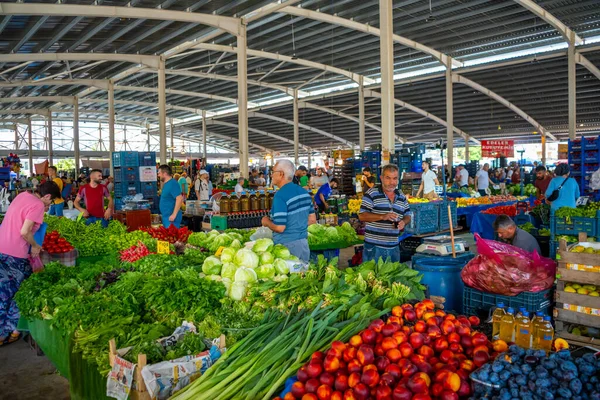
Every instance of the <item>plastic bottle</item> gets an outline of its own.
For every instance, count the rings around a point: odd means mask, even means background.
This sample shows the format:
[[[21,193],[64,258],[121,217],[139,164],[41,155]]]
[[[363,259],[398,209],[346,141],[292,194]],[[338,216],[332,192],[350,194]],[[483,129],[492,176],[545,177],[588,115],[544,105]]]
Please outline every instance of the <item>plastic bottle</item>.
[[[531,346],[532,328],[531,320],[529,318],[529,314],[527,311],[523,311],[521,316],[518,316],[515,320],[515,343],[519,346],[528,350]]]
[[[538,349],[538,344],[536,339],[537,337],[537,332],[539,328],[539,327],[543,322],[543,318],[544,316],[542,311],[538,311],[532,319],[531,321],[532,323],[532,348],[534,349]]]
[[[240,198],[240,208],[242,212],[247,212],[249,209],[249,199],[245,191],[243,191]]]
[[[543,322],[539,326],[537,333],[537,337],[533,339],[536,340],[538,349],[546,351],[547,353],[552,350],[552,346],[554,335],[554,329],[552,325],[550,316],[544,316]]]
[[[493,325],[493,331],[492,336],[495,340],[499,337],[501,320],[502,318],[506,313],[504,309],[504,304],[501,302],[497,304],[496,308],[493,313],[492,317]]]
[[[515,321],[514,314],[514,310],[511,306],[507,310],[506,314],[502,317],[500,325],[500,331],[499,335],[500,339],[506,342],[506,343],[513,342],[514,331]]]

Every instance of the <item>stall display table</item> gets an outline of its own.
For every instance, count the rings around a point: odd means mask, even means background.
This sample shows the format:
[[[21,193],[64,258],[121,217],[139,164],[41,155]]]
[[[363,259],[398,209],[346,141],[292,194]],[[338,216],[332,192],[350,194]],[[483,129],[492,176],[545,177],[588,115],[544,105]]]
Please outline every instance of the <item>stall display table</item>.
[[[492,204],[487,204],[474,206],[462,207],[457,208],[457,216],[466,216],[466,226],[469,227],[471,226],[473,220],[473,216],[477,213],[497,206],[502,206],[515,205],[518,201],[511,201],[507,202],[504,202]]]

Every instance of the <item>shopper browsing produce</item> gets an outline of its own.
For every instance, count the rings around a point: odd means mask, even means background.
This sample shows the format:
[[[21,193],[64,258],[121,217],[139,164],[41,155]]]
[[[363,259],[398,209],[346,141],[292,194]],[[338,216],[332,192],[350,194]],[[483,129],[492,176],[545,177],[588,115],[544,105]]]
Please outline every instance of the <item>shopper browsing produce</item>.
[[[55,215],[61,217],[63,216],[64,205],[64,201],[62,195],[55,199],[53,204],[51,205],[48,213],[51,215]],[[53,166],[48,167],[49,176],[49,180],[55,182],[59,188],[60,193],[62,193],[63,187],[63,181],[57,175],[57,167]]]
[[[542,254],[537,240],[531,234],[517,227],[516,223],[507,215],[499,215],[494,222],[493,225],[494,230],[500,240],[511,245],[522,249],[529,252],[537,251],[538,254]]]
[[[112,216],[113,206],[113,200],[106,186],[102,185],[102,172],[98,169],[93,169],[90,173],[90,183],[81,186],[74,202],[75,208],[81,212],[86,219],[86,224],[90,224],[100,220],[103,227],[108,226],[108,222]],[[105,197],[109,199],[108,207],[104,210],[104,201]],[[80,206],[81,199],[85,204],[85,209]]]
[[[244,188],[243,186],[245,182],[245,178],[241,177],[239,179],[238,177],[238,182],[235,187],[235,193],[239,195],[243,192],[244,192]]]
[[[158,175],[162,183],[162,187],[159,206],[163,225],[167,228],[173,225],[177,228],[179,228],[182,219],[181,206],[183,202],[183,198],[180,185],[178,183],[172,176],[172,171],[170,166],[166,165],[160,165]]]
[[[398,189],[399,173],[398,166],[391,164],[386,164],[382,170],[381,188],[372,188],[363,195],[359,216],[360,221],[366,222],[365,233],[365,241],[363,255],[363,261],[376,260],[380,258],[386,259],[390,257],[392,262],[400,262],[399,234],[410,221],[412,214],[406,197]]]
[[[308,263],[310,252],[307,239],[308,233],[308,225],[316,223],[316,219],[310,195],[298,185],[291,184],[294,174],[294,164],[287,160],[279,160],[272,169],[272,183],[280,189],[275,194],[270,215],[262,218],[262,225],[274,231],[273,240],[275,244],[282,244],[286,246],[291,254]]]
[[[20,333],[16,330],[19,317],[19,312],[13,298],[24,279],[28,278],[32,272],[29,257],[38,257],[42,247],[34,240],[34,233],[38,231],[44,219],[44,212],[49,208],[53,201],[61,196],[58,185],[51,180],[40,185],[33,194],[24,192],[16,196],[9,208],[0,227],[0,345],[11,343],[19,339]]]
[[[423,197],[427,199],[434,199],[439,198],[435,191],[435,186],[440,184],[439,183],[437,176],[430,168],[430,163],[426,161],[423,161],[422,164],[423,171],[420,186],[416,197],[420,197],[421,193],[423,193]]]
[[[458,171],[457,175],[459,179],[458,180],[458,186],[461,188],[468,188],[469,178],[469,174],[467,170],[466,169],[464,164],[460,164],[457,169],[458,169]]]
[[[322,185],[326,184],[329,180],[324,168],[322,167],[317,167],[316,172],[316,176],[311,177],[309,185],[314,189],[319,189]]]
[[[332,178],[332,180],[325,184],[320,187],[315,196],[315,203],[318,207],[321,213],[322,212],[329,210],[329,205],[327,200],[331,195],[333,191],[338,187],[338,181],[336,178]]]
[[[570,178],[570,168],[568,164],[559,164],[555,170],[555,175],[556,177],[551,180],[545,192],[546,200],[551,206],[551,210],[555,211],[562,207],[568,207],[575,208],[580,192],[579,186],[575,179]]]
[[[375,186],[375,178],[372,174],[371,168],[369,167],[365,167],[362,172],[363,172],[362,178],[361,179],[362,193],[365,193],[370,189]]]
[[[186,179],[187,175],[184,171],[183,173],[180,177],[176,174],[175,178],[180,186],[184,202],[186,198],[188,193],[189,187],[188,183]]]
[[[544,166],[538,166],[535,171],[536,173],[536,178],[534,184],[537,191],[537,195],[538,199],[544,199],[546,191],[552,179],[552,177],[548,172]]]
[[[257,189],[259,185],[258,184],[256,181],[258,178],[258,170],[254,169],[253,169],[249,177],[249,187],[252,189]]]
[[[209,173],[205,170],[201,170],[197,179],[195,183],[195,189],[198,199],[202,201],[209,201],[213,189],[212,184],[209,179]]]
[[[488,195],[487,191],[489,187],[489,175],[488,173],[489,169],[489,165],[487,162],[477,173],[475,179],[475,185],[478,191],[481,196],[486,196]]]
[[[302,165],[298,167],[298,168],[295,172],[293,179],[293,183],[297,185],[303,186],[303,187],[308,185],[308,179],[307,175],[308,171],[306,167]],[[305,183],[304,185],[301,178],[305,178]]]

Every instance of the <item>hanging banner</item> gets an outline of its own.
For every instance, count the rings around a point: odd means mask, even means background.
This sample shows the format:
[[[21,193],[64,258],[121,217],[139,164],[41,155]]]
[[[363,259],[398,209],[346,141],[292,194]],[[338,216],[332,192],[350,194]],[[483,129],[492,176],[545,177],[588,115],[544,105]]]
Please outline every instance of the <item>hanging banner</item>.
[[[481,140],[482,157],[487,158],[502,158],[500,157],[513,158],[514,156],[514,140]]]

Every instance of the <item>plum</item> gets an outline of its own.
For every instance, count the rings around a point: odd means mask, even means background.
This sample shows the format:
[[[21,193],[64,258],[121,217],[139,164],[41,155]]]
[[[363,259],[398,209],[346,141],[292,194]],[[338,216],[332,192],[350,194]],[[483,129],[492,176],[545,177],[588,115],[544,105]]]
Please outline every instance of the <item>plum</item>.
[[[526,395],[521,395],[521,400],[533,400],[533,395],[529,394],[524,394]]]
[[[500,381],[499,376],[496,372],[493,372],[489,377],[489,382],[495,384],[496,384]]]
[[[544,400],[554,400],[555,398],[554,394],[550,391],[546,389],[545,389],[541,395]]]
[[[490,374],[486,371],[483,370],[479,371],[479,379],[484,382],[489,382],[490,376]]]
[[[517,388],[518,388],[519,384],[517,384],[515,377],[510,377],[507,382],[508,382],[508,386],[510,389]]]
[[[523,374],[528,374],[532,371],[532,367],[528,364],[523,364],[521,367]]]
[[[595,391],[590,394],[590,400],[600,400],[600,391]]]
[[[535,381],[531,380],[529,380],[527,386],[528,384],[528,388],[533,392],[534,392],[536,388]]]
[[[549,375],[548,371],[542,366],[538,365],[534,370],[536,375],[540,378],[547,378]]]
[[[549,361],[550,360],[555,361],[558,359],[558,355],[555,353],[553,353],[548,356]]]
[[[595,375],[590,378],[590,383],[596,384],[599,383],[599,379],[598,376]]]
[[[592,363],[592,364],[596,362],[596,358],[594,354],[590,353],[586,353],[581,357],[584,361],[588,363]]]
[[[595,366],[589,363],[585,362],[579,365],[579,372],[583,374],[590,375],[590,376],[594,374],[596,371],[596,370]]]
[[[511,373],[507,370],[502,370],[504,371],[500,372],[499,376],[501,381],[506,381],[511,377]]]
[[[545,378],[540,378],[536,380],[535,383],[537,387],[540,387],[545,389],[550,387],[551,385],[551,383],[549,379]]]
[[[568,349],[565,349],[561,350],[556,353],[559,358],[563,360],[570,360],[571,358],[571,354],[569,350]]]
[[[492,371],[496,373],[497,373],[501,372],[504,368],[504,364],[498,361],[495,361],[492,365]]]
[[[519,398],[519,390],[517,388],[514,388],[510,389],[510,392],[511,396],[515,398]]]
[[[594,385],[590,383],[585,383],[584,386],[585,391],[588,393],[594,392],[593,391],[594,389]]]
[[[491,364],[487,363],[488,364],[484,364],[481,368],[481,371],[485,371],[489,373],[492,372],[492,368]]]
[[[559,384],[559,382],[557,378],[553,376],[551,377],[550,378],[551,384],[553,387],[557,387]]]
[[[563,380],[568,381],[570,381],[576,378],[577,374],[577,373],[572,371],[568,371],[563,373]]]
[[[557,395],[562,396],[560,397],[570,398],[572,397],[572,393],[570,389],[562,387],[556,391]]]
[[[580,370],[581,374],[580,372],[579,379],[584,383],[588,383],[590,378],[590,376],[584,373]]]
[[[528,375],[528,379],[531,381],[535,381],[537,378],[537,376],[535,372],[530,372]]]
[[[543,350],[536,350],[533,355],[541,359],[546,357],[546,352]]]
[[[576,372],[578,371],[576,366],[572,361],[568,361],[566,360],[560,363],[560,369],[565,372],[570,371]]]
[[[510,371],[512,375],[518,375],[522,374],[522,371],[519,365],[514,365],[514,364],[510,367]]]
[[[527,379],[524,375],[520,375],[516,377],[515,380],[516,383],[521,386],[525,386],[527,383]]]
[[[542,366],[548,370],[552,370],[558,367],[557,363],[554,360],[550,359],[546,359],[542,362]]]
[[[511,345],[509,348],[509,353],[512,354],[521,355],[521,356],[525,354],[525,350],[522,348],[516,345]]]
[[[532,349],[528,349],[525,351],[525,355],[528,356],[533,356],[535,352],[536,351]],[[545,354],[544,355],[545,357]]]
[[[583,387],[582,382],[577,378],[575,378],[570,381],[569,386],[572,392],[578,395],[581,393]]]

